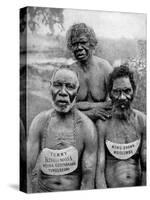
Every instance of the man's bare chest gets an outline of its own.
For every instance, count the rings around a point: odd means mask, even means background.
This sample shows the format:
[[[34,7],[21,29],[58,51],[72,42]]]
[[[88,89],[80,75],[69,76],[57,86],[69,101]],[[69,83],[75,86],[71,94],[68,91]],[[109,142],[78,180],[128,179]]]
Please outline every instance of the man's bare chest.
[[[43,137],[45,137],[45,147],[48,148],[58,149],[65,148],[72,145],[74,146],[76,145],[75,127],[75,123],[73,119],[71,119],[65,122],[61,122],[55,119],[51,119],[51,120],[48,125],[44,133]]]
[[[121,143],[129,143],[141,138],[139,129],[137,124],[132,122],[133,123],[123,122],[119,123],[115,122],[111,122],[107,127],[106,132],[106,139],[112,141],[112,142]]]

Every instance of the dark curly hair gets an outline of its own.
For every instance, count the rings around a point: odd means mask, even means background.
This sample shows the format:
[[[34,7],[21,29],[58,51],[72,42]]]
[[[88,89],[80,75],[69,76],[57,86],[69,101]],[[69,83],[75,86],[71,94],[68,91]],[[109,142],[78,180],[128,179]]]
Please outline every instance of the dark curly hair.
[[[133,93],[135,93],[136,89],[135,81],[134,79],[134,75],[133,71],[131,71],[127,65],[122,65],[118,67],[115,67],[111,74],[109,75],[108,88],[108,93],[110,94],[112,89],[114,80],[118,79],[116,78],[129,77],[129,79],[133,89]]]
[[[75,37],[79,37],[82,33],[86,35],[89,40],[90,46],[94,49],[98,42],[97,41],[95,33],[93,29],[85,24],[86,23],[77,23],[79,24],[75,24],[71,26],[69,30],[68,30],[66,35],[67,41],[67,46],[69,50],[72,50],[72,38]]]

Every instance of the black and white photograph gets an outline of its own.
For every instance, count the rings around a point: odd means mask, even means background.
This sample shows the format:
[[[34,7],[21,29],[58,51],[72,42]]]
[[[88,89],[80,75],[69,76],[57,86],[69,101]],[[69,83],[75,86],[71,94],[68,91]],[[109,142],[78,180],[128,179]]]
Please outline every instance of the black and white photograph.
[[[20,10],[20,190],[28,193],[99,189],[140,186],[146,186],[146,41],[146,14],[136,13],[111,12],[90,10],[38,7],[25,7]]]
[[[67,191],[82,190],[95,190],[128,187],[143,186],[147,186],[146,163],[147,142],[146,119],[147,112],[146,97],[147,61],[147,13],[121,12],[80,9],[45,7],[31,7],[20,8],[20,129],[20,190],[27,193],[37,193]]]

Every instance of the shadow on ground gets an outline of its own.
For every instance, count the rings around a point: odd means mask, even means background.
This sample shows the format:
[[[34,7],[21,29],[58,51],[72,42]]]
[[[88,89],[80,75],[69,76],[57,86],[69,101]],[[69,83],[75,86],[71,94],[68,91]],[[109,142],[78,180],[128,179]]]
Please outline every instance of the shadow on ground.
[[[19,190],[19,185],[15,184],[10,184],[9,187],[13,189],[14,190],[20,191]]]

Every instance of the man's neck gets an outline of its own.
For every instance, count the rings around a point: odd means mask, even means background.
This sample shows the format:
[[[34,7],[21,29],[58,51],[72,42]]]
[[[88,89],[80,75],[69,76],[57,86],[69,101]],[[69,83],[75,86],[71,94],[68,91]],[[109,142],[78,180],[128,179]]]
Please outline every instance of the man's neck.
[[[57,117],[62,120],[67,120],[67,119],[72,117],[73,113],[73,109],[72,109],[68,112],[59,112],[55,110],[56,114]]]

